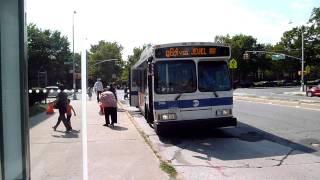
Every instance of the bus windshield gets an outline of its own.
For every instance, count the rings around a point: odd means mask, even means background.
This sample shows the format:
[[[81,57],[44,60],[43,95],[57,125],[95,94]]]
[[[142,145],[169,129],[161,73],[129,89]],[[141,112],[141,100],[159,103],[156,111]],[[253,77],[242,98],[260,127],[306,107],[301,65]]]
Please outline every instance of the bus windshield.
[[[199,80],[199,84],[198,85],[199,91],[205,92],[214,91],[227,91],[231,89],[231,85],[229,75],[227,64],[226,62],[218,61],[202,61],[198,63]]]
[[[196,86],[197,82],[196,81],[196,72],[195,63],[191,60],[181,60],[173,61],[169,60],[171,61],[161,61],[156,63],[155,66],[155,89],[156,93],[161,94],[187,93],[195,92],[197,87]]]

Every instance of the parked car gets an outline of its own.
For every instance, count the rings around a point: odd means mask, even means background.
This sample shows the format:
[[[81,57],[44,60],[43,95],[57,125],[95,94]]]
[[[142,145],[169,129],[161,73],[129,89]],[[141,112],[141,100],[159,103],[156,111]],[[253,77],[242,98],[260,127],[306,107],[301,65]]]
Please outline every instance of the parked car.
[[[310,85],[316,85],[320,84],[320,79],[314,79],[316,80],[311,80],[307,81],[307,84]]]
[[[306,95],[309,97],[316,96],[320,96],[320,84],[318,85],[308,89],[306,92]]]
[[[48,98],[53,98],[57,96],[59,88],[57,87],[59,86],[47,86],[46,89],[48,93]]]
[[[255,86],[254,85],[252,81],[248,80],[240,80],[242,81],[237,80],[232,83],[234,83],[234,87],[237,88],[247,88]]]
[[[48,93],[48,98],[54,98],[58,95],[59,91],[58,93],[59,87],[57,86],[47,86],[46,89]],[[65,89],[64,92],[66,92],[68,96],[71,96],[73,94],[72,91]]]

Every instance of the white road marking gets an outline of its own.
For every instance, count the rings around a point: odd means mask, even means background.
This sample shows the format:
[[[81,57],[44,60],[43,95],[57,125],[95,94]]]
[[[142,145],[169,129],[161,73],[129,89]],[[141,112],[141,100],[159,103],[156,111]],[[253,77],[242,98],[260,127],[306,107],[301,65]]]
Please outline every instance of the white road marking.
[[[301,106],[293,106],[280,104],[276,104],[268,102],[266,103],[267,102],[262,102],[250,100],[239,99],[235,99],[235,101],[249,102],[256,103],[264,104],[269,105],[279,106],[292,108],[296,108],[303,109],[307,110],[320,111],[320,109],[310,108],[305,107]]]

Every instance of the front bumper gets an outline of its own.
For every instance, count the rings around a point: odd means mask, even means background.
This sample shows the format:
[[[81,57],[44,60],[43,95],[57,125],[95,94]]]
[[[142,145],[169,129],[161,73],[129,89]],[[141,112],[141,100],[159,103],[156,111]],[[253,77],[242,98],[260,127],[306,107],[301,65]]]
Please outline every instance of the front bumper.
[[[170,121],[158,121],[155,123],[159,126],[166,126],[171,127],[169,126],[180,127],[194,127],[192,126],[214,127],[218,128],[221,127],[225,127],[236,126],[237,124],[237,119],[234,117],[221,117],[219,118],[201,119],[188,120]]]

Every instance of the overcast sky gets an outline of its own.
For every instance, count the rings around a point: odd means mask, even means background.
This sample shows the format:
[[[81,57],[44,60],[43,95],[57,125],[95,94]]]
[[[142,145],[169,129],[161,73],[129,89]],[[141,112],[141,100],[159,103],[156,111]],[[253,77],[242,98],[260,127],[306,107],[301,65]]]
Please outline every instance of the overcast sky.
[[[138,0],[68,0],[26,0],[27,6],[27,23],[34,23],[42,29],[58,30],[67,36],[72,46],[72,18],[74,9],[77,12],[74,17],[75,19],[75,51],[79,52],[84,45],[95,44],[100,40],[115,41],[119,43],[124,47],[123,57],[126,61],[127,56],[132,53],[132,49],[148,43],[155,44],[175,42],[200,41],[213,41],[216,35],[224,35],[228,34],[232,35],[241,33],[255,37],[262,43],[269,43],[273,44],[279,41],[284,31],[288,30],[295,25],[305,24],[309,18],[314,7],[320,7],[320,0],[267,0],[263,1],[249,0]],[[288,24],[289,20],[295,24]]]

